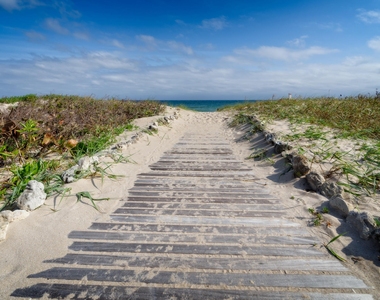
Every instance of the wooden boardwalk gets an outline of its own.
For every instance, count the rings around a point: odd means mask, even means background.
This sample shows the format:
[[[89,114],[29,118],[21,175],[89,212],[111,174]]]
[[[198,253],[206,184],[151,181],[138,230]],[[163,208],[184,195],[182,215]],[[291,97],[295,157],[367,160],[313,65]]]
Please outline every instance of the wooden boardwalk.
[[[289,216],[281,200],[270,195],[266,189],[255,183],[254,172],[234,157],[228,143],[216,134],[198,133],[187,133],[172,150],[164,154],[158,162],[150,166],[151,171],[140,175],[119,208],[110,217],[109,222],[95,223],[86,231],[72,231],[68,237],[73,240],[66,256],[46,262],[47,270],[27,277],[40,282],[27,288],[14,290],[12,297],[87,299],[340,299],[373,299],[370,290],[362,280],[354,276],[339,261],[320,250],[321,242]]]

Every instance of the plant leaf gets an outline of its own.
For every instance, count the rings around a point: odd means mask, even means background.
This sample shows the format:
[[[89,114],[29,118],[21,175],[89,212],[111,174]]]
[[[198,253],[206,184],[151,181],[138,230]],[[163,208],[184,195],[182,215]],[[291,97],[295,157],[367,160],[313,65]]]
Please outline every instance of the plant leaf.
[[[327,246],[342,236],[346,234],[346,232],[341,234],[340,234],[331,239],[326,245]]]

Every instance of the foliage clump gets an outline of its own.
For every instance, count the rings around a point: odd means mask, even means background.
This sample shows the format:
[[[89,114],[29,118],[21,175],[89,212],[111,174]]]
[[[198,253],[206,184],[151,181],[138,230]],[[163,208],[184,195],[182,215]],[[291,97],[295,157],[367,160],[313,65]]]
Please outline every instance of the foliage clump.
[[[0,125],[2,130],[0,134],[0,167],[7,168],[9,173],[9,177],[3,178],[0,187],[0,210],[11,207],[25,187],[29,180],[39,180],[45,184],[45,192],[49,195],[53,193],[64,194],[68,191],[63,186],[63,182],[57,172],[62,167],[60,160],[42,160],[49,153],[67,154],[71,161],[76,160],[85,155],[92,155],[109,146],[115,141],[115,137],[125,131],[133,128],[132,121],[137,118],[153,116],[162,113],[165,108],[159,101],[136,101],[111,99],[107,100],[98,100],[91,97],[87,97],[56,95],[47,95],[39,97],[33,94],[24,96],[0,98],[0,102],[5,104],[0,111]]]
[[[85,148],[87,142],[95,138],[110,139],[110,136],[119,134],[128,127],[131,121],[137,118],[153,116],[162,112],[165,107],[156,101],[99,100],[89,97],[48,95],[37,98],[28,95],[23,97],[1,98],[0,102],[8,103],[18,98],[22,99],[17,106],[11,108],[9,112],[1,111],[0,116],[2,131],[0,138],[0,165],[7,158],[22,160],[31,156],[35,157],[40,156],[48,150],[63,151],[73,148],[68,141],[73,140],[79,142],[78,147]]]

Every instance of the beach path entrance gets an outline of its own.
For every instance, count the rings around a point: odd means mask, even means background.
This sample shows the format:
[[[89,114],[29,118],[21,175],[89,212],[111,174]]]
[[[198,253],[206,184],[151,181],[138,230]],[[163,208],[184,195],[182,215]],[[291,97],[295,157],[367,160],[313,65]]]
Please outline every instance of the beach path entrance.
[[[95,222],[86,231],[72,231],[69,236],[72,241],[66,256],[45,262],[47,270],[27,276],[33,283],[29,287],[15,290],[12,297],[83,299],[372,299],[371,290],[362,280],[355,276],[339,261],[325,251],[320,240],[315,237],[289,213],[291,209],[282,200],[272,196],[266,188],[257,182],[254,169],[249,168],[234,156],[228,141],[216,131],[207,132],[207,127],[204,132],[188,131],[176,145],[156,162],[150,165],[151,171],[140,174],[126,197],[110,216],[108,222]]]

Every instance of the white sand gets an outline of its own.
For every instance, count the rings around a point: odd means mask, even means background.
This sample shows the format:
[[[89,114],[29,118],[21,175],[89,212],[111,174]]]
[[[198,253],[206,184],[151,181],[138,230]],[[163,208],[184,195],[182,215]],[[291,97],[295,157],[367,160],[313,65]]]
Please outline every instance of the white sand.
[[[0,299],[10,299],[10,294],[17,288],[27,287],[33,285],[33,280],[26,278],[30,274],[34,274],[47,269],[47,264],[43,261],[65,256],[72,241],[68,239],[68,234],[74,230],[86,230],[92,223],[107,220],[110,214],[120,205],[119,200],[127,197],[129,188],[133,186],[137,174],[149,171],[149,165],[159,160],[163,153],[171,148],[182,136],[188,128],[201,131],[205,128],[223,127],[223,133],[232,146],[236,156],[241,159],[245,158],[252,152],[251,148],[255,142],[235,142],[245,132],[238,132],[226,126],[227,113],[197,113],[189,111],[181,110],[179,119],[174,121],[168,126],[160,126],[158,134],[152,135],[145,135],[135,144],[131,144],[123,153],[136,163],[119,164],[112,167],[112,173],[125,176],[117,181],[106,179],[102,183],[100,179],[83,179],[68,185],[72,190],[72,196],[64,198],[60,203],[60,199],[49,198],[44,206],[35,211],[26,219],[10,224],[6,240],[0,244],[0,250],[2,254],[0,261]],[[308,207],[318,207],[328,199],[317,194],[305,192],[305,180],[294,179],[292,173],[280,176],[284,169],[283,161],[275,157],[276,164],[272,165],[266,162],[258,162],[253,160],[245,161],[256,173],[259,183],[264,185],[285,204],[298,219],[300,223],[307,227],[311,217],[307,211]],[[355,264],[348,258],[347,266],[351,269],[371,287],[379,283],[379,268],[371,259],[373,252],[366,251],[363,260]],[[336,227],[341,226],[342,220],[336,216],[328,216],[333,226],[329,228],[315,227],[311,228],[312,232],[320,237],[322,241],[327,241],[336,234]],[[110,197],[109,201],[98,202],[101,212],[96,211],[91,205],[90,201],[85,198],[84,203],[77,203],[75,193],[88,190],[96,198]],[[354,242],[352,237],[347,236],[336,242],[333,247],[345,258],[346,254],[339,250]],[[159,117],[136,120],[136,124],[143,128]],[[353,255],[360,256],[362,246],[369,247],[370,242],[365,242],[352,248],[359,253]],[[267,147],[259,137],[254,147]],[[175,109],[171,109],[167,114],[172,114]],[[287,125],[281,122],[280,128]],[[53,212],[53,207],[59,211]]]

